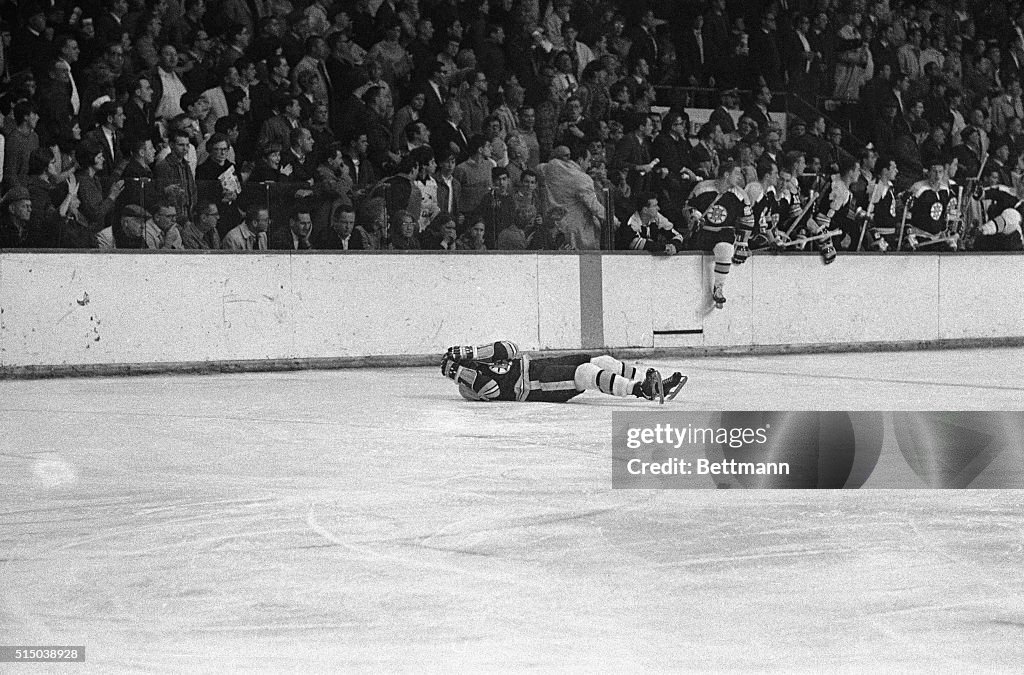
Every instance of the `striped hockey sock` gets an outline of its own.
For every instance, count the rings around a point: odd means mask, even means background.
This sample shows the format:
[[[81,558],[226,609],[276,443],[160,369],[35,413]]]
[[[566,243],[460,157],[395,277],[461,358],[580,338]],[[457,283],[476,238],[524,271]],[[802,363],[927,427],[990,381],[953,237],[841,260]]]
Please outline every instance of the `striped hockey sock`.
[[[614,358],[609,355],[602,355],[591,359],[591,363],[600,367],[601,369],[613,372],[627,379],[635,379],[642,376],[637,368]]]

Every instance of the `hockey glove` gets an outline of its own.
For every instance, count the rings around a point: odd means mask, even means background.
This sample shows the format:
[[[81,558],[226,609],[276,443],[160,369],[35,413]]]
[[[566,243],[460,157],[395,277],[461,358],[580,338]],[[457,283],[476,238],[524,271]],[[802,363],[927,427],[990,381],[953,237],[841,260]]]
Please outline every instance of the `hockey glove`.
[[[456,379],[459,367],[458,362],[451,357],[450,353],[446,353],[442,358],[441,365],[441,374],[445,377],[454,380]]]

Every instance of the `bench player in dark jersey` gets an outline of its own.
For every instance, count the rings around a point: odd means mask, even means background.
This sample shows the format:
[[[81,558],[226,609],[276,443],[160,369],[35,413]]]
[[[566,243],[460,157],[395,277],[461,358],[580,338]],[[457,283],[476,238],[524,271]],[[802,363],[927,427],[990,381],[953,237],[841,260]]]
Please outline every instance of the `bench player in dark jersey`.
[[[455,346],[448,349],[441,361],[441,374],[456,382],[463,398],[476,401],[517,401],[566,402],[588,389],[619,397],[635,397],[662,403],[675,397],[688,378],[677,372],[663,381],[657,369],[649,368],[641,380],[639,370],[608,355],[594,357],[584,354],[574,354],[558,357],[532,357],[519,351],[515,344],[504,340],[481,346]]]

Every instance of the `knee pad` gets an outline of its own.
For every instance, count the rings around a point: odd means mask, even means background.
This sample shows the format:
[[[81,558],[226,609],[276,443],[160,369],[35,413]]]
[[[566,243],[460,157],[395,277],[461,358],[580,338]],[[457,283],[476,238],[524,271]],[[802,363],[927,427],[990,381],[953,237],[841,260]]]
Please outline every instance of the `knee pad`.
[[[714,245],[713,250],[714,259],[716,263],[731,263],[735,252],[735,248],[734,244],[726,242],[719,242]]]
[[[582,364],[576,368],[574,379],[577,390],[599,389],[598,377],[602,371],[601,367],[593,362]],[[601,359],[606,357],[597,357]]]

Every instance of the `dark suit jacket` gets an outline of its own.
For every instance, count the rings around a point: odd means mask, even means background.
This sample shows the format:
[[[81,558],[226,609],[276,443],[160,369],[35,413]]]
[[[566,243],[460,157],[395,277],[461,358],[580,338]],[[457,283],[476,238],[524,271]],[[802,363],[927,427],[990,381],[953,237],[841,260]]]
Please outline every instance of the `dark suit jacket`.
[[[446,117],[445,110],[445,103],[444,99],[439,97],[430,83],[425,81],[418,86],[417,91],[422,91],[425,96],[425,102],[424,107],[420,114],[422,120],[430,129],[433,135],[445,122]],[[442,87],[442,94],[445,89]]]
[[[678,63],[680,68],[681,82],[682,86],[690,86],[689,77],[695,78],[698,86],[705,86],[708,74],[707,65],[709,61],[709,54],[708,45],[704,41],[704,63],[700,61],[701,52],[695,35],[692,30],[687,30],[680,38],[679,43]]]
[[[468,139],[460,129],[453,127],[448,121],[444,121],[437,129],[432,129],[431,144],[437,153],[442,149],[448,149],[453,142],[459,149],[458,163],[463,161],[466,157]]]
[[[122,130],[122,137],[127,141],[150,138],[152,136],[154,124],[151,111],[141,109],[134,103],[129,101],[124,104],[125,121]]]
[[[50,81],[41,86],[37,95],[40,120],[36,130],[40,138],[41,145],[48,146],[56,144],[59,140],[68,140],[72,138],[72,130],[74,122],[74,117],[70,97],[70,87],[62,82]]]
[[[377,174],[372,164],[365,158],[361,160],[358,175],[356,171],[355,166],[350,156],[346,155],[342,159],[349,168],[349,173],[353,183],[353,190],[357,191],[371,187],[377,182]]]
[[[712,111],[708,122],[716,122],[725,134],[730,134],[736,130],[736,125],[730,112],[724,106],[720,105]]]
[[[783,83],[782,74],[782,62],[778,45],[778,32],[768,33],[759,29],[752,32],[749,39],[750,53],[751,60],[765,80],[767,85],[774,90],[780,88]]]
[[[310,243],[299,242],[298,249],[295,248],[291,231],[289,228],[271,228],[268,232],[268,250],[307,250],[313,248]]]
[[[314,162],[312,156],[308,155],[304,161],[300,161],[289,147],[282,152],[280,167],[292,166],[292,172],[288,179],[292,182],[305,182],[315,177],[316,164]]]
[[[112,155],[110,146],[107,141],[106,136],[101,128],[97,128],[85,134],[82,140],[94,143],[98,147],[102,148],[105,160],[103,170],[96,174],[103,177],[109,177],[123,158],[124,143],[123,134],[119,131],[115,132],[114,146],[117,153]]]

